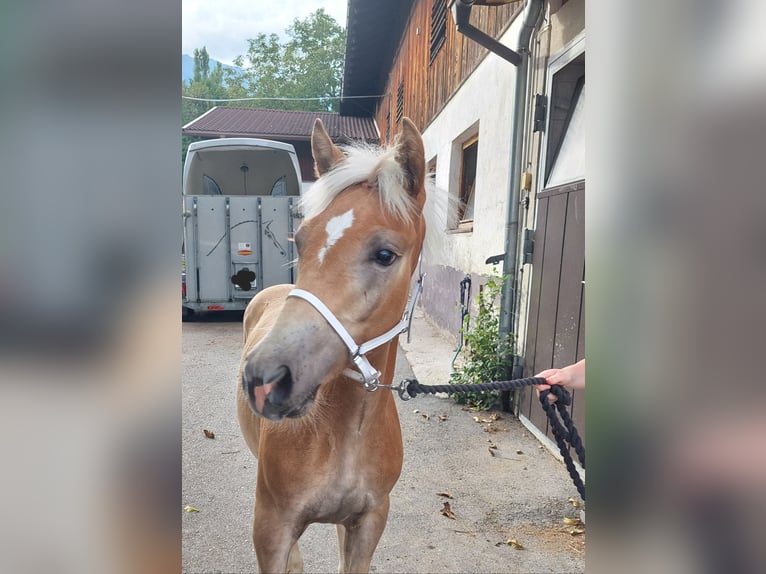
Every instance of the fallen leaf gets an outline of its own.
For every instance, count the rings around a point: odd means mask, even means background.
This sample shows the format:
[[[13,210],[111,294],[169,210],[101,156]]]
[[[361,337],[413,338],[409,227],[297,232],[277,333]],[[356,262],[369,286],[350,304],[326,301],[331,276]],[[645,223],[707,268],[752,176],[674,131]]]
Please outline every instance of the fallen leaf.
[[[497,446],[490,440],[492,439],[487,439],[487,441],[489,444],[489,448],[492,449],[497,449]]]
[[[567,500],[572,504],[573,507],[578,509],[581,508],[582,504],[583,503],[579,500],[578,500],[571,497]]]
[[[565,517],[564,519],[563,517],[563,522],[568,525],[574,526],[578,526],[582,525],[581,519],[577,518],[573,518]]]
[[[516,453],[517,454],[523,454],[525,453],[521,450],[517,450]]]
[[[439,496],[445,497],[449,499],[453,499],[453,495],[445,491],[446,492],[437,492],[436,494]]]
[[[422,416],[424,418],[427,420],[430,420],[430,414],[426,413],[423,413]]]
[[[583,527],[576,527],[570,531],[570,535],[575,536],[580,535],[585,533],[585,528]]]
[[[186,505],[183,510],[189,513],[196,512],[200,512],[199,509],[196,508],[190,505]]]
[[[515,539],[507,539],[506,544],[516,549],[521,550],[525,549],[525,547]]]
[[[456,519],[456,517],[454,513],[451,509],[449,501],[445,501],[441,510],[440,509],[441,514],[451,519]]]
[[[447,415],[438,415],[438,418],[439,422],[443,422],[447,420]]]
[[[206,429],[203,429],[203,432],[206,437],[210,439],[214,439],[215,438],[215,434],[213,432]]]
[[[478,416],[474,416],[473,419],[476,423],[482,422]]]
[[[416,414],[420,412],[419,409],[414,409],[413,412],[414,413]]]
[[[502,418],[498,413],[492,413],[490,416],[490,421],[496,421]]]
[[[488,451],[491,456],[494,457],[496,456],[495,451],[494,453],[493,448],[491,445],[489,448],[488,446]]]

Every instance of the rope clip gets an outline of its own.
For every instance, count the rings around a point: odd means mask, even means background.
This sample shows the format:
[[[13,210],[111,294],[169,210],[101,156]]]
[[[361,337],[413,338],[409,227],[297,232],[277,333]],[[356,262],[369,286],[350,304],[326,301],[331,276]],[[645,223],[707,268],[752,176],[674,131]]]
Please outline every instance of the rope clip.
[[[401,400],[406,401],[410,400],[414,395],[410,394],[409,389],[408,391],[409,384],[412,381],[408,379],[403,379],[397,386],[398,394]]]

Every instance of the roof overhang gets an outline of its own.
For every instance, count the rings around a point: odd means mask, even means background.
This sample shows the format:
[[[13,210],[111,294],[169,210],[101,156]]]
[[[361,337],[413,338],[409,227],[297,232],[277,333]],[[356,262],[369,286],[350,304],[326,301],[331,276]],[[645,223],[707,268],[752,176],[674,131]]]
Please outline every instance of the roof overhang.
[[[389,71],[414,4],[411,0],[348,0],[347,31],[342,98],[340,104],[340,114],[348,116],[373,116],[388,79]]]

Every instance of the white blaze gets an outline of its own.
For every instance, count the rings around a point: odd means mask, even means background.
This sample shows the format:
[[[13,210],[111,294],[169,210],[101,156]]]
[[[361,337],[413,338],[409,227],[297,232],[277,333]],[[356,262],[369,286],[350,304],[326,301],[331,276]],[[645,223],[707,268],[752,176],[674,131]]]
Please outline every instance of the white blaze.
[[[343,214],[332,218],[328,221],[326,226],[327,238],[325,245],[319,251],[318,255],[320,265],[322,264],[328,250],[342,237],[344,233],[353,223],[354,217],[353,208]]]

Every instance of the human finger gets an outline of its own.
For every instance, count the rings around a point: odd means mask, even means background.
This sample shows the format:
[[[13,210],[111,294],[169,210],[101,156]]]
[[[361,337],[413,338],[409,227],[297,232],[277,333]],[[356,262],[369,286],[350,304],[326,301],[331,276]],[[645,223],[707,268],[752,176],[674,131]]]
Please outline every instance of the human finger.
[[[549,385],[535,385],[536,389],[535,390],[539,400],[541,392],[543,392],[550,389],[552,387]],[[555,403],[557,399],[556,395],[552,393],[548,393],[547,399],[550,404]]]
[[[559,372],[559,369],[546,369],[535,375],[536,378],[544,378],[546,379],[551,376]]]
[[[534,386],[536,391],[537,391],[538,397],[540,392],[546,390],[550,388],[550,385],[546,384],[540,384],[538,385],[532,385]]]

